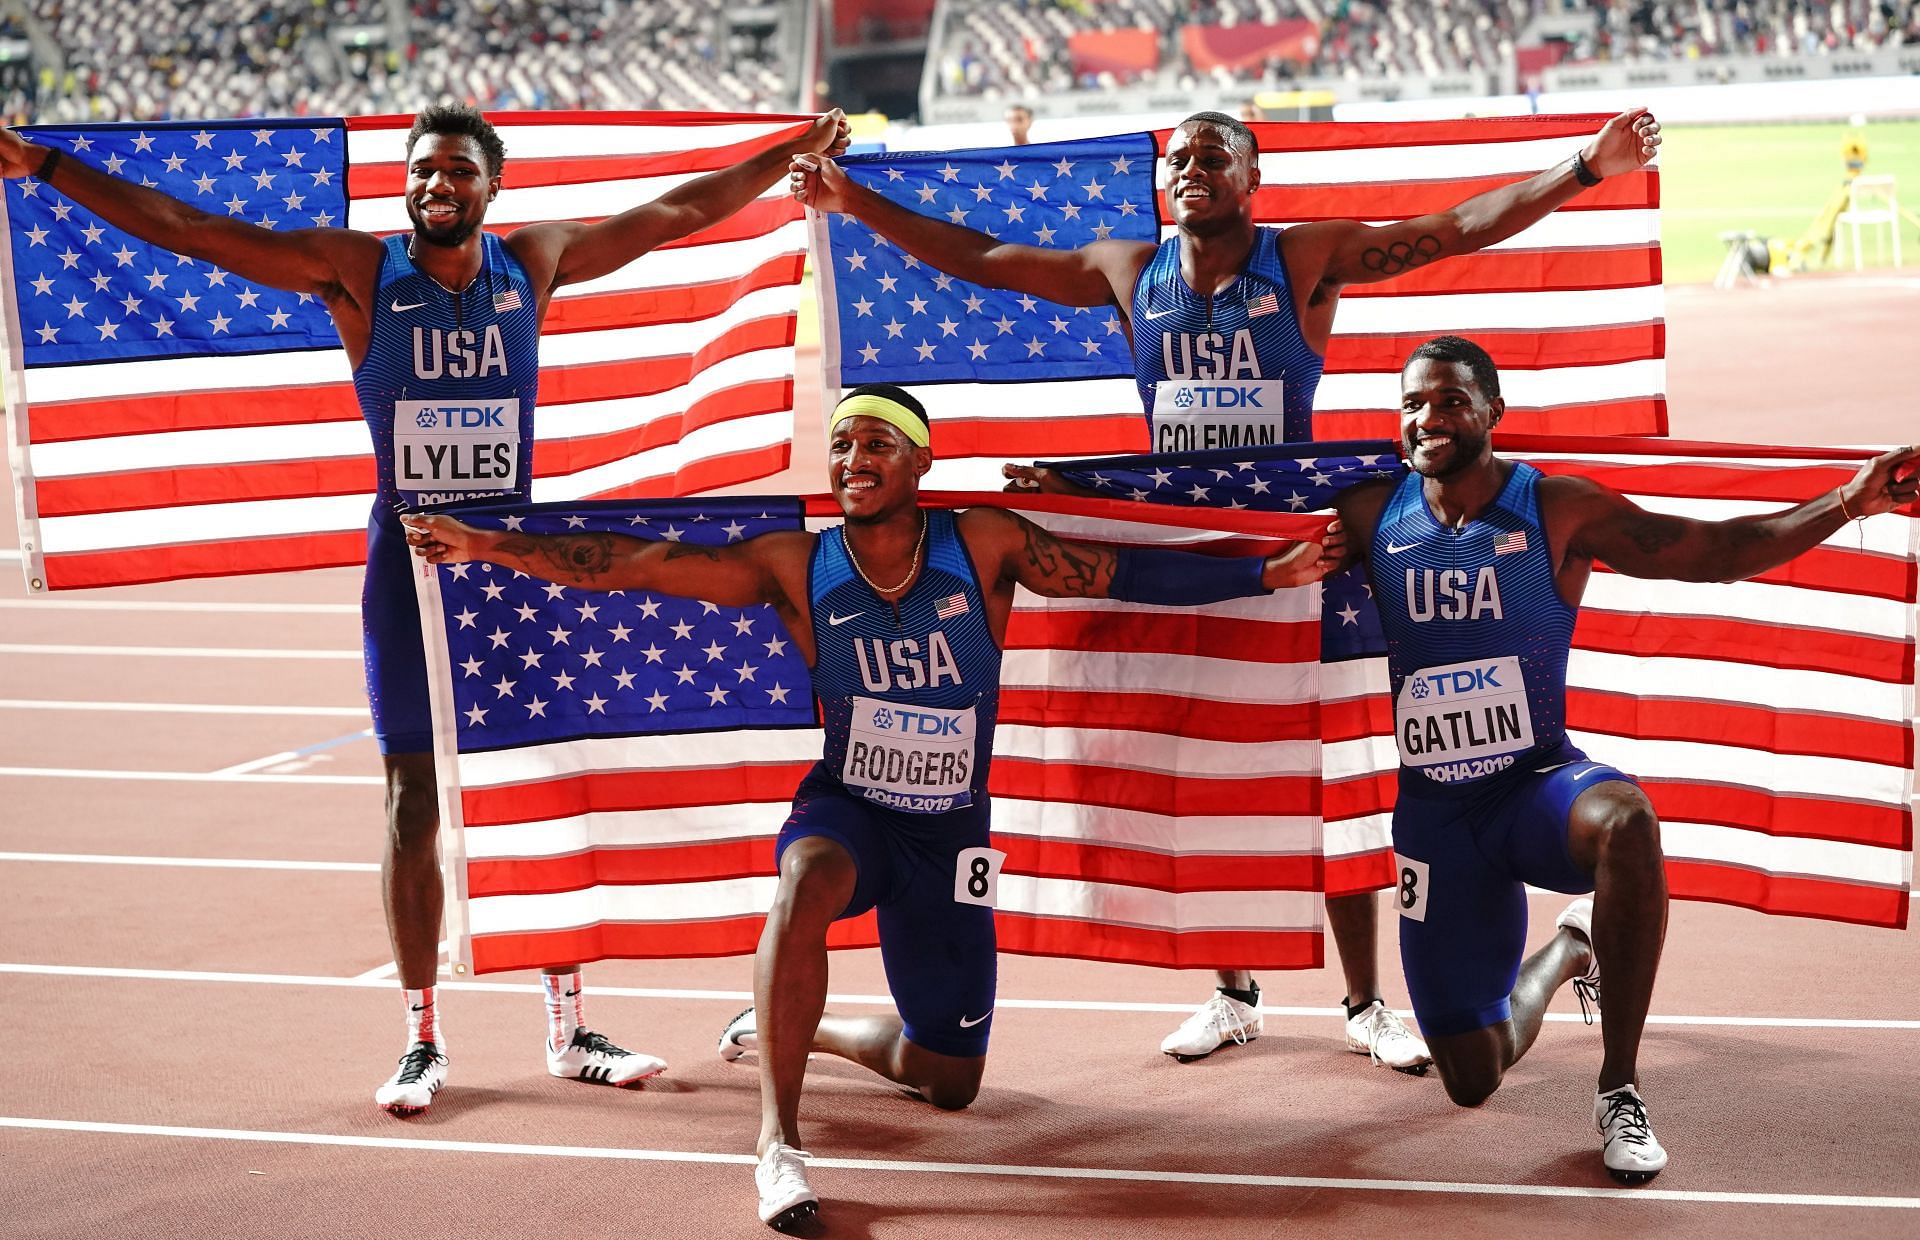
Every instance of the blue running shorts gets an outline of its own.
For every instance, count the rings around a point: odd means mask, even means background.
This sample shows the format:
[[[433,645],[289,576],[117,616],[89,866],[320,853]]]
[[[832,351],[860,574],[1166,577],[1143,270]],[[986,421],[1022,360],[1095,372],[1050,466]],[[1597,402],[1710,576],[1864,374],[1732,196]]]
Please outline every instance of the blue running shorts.
[[[997,951],[992,907],[956,899],[963,850],[989,848],[989,808],[983,796],[975,805],[937,815],[904,814],[886,809],[849,793],[837,780],[817,766],[797,790],[793,809],[777,840],[778,855],[799,839],[819,836],[835,841],[851,855],[858,871],[854,891],[837,921],[875,909],[883,966],[908,1040],[938,1054],[967,1058],[986,1054],[997,985]]]
[[[368,555],[362,595],[363,645],[366,684],[374,731],[382,754],[431,752],[433,745],[425,657],[413,574],[418,570],[399,523],[375,516],[368,526]]]
[[[1391,825],[1398,872],[1401,956],[1412,1004],[1423,1034],[1430,1038],[1459,1034],[1503,1023],[1511,1017],[1509,999],[1522,962],[1528,925],[1526,884],[1571,894],[1592,892],[1594,878],[1574,861],[1568,850],[1569,812],[1575,799],[1590,788],[1609,781],[1638,782],[1614,768],[1594,761],[1570,745],[1536,759],[1532,766],[1491,779],[1483,789],[1440,797],[1424,795],[1404,777]]]

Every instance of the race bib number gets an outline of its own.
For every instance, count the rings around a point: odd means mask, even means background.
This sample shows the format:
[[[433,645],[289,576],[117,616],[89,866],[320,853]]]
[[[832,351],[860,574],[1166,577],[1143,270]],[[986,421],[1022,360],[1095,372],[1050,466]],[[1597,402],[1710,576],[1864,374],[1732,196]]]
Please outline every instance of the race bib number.
[[[1398,887],[1395,898],[1401,916],[1423,923],[1426,919],[1429,892],[1429,867],[1426,863],[1395,853]]]
[[[997,907],[998,879],[1006,854],[993,848],[980,847],[963,850],[958,854],[955,878],[954,900],[958,903]]]
[[[939,813],[969,805],[976,733],[974,708],[952,709],[898,704],[857,696],[853,697],[850,730],[841,779],[851,789],[882,806],[913,813]]]
[[[1517,657],[1502,657],[1420,669],[1406,677],[1395,703],[1396,737],[1402,763],[1441,783],[1469,782],[1504,770],[1535,743],[1522,668]]]
[[[396,490],[419,493],[416,503],[444,502],[471,495],[500,493],[512,489],[518,476],[521,449],[518,399],[510,397],[452,401],[396,401],[394,425],[394,477]]]
[[[1279,380],[1172,380],[1157,382],[1152,421],[1153,451],[1170,452],[1276,444],[1284,441],[1283,383]]]

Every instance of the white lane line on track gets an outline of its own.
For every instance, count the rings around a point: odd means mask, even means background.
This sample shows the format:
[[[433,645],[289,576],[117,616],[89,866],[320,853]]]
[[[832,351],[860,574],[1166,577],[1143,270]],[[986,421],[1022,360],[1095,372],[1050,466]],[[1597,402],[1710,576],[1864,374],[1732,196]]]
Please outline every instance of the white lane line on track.
[[[1920,1210],[1920,1197],[1682,1190],[1209,1173],[1133,1168],[1088,1168],[819,1157],[808,1159],[811,1167],[837,1170],[1080,1181],[1127,1182],[1363,1192],[1406,1192],[1448,1195],[1594,1199],[1677,1203]],[[48,1131],[374,1149],[747,1166],[757,1161],[752,1155],[713,1152],[376,1137],[335,1134],[131,1124],[0,1116],[0,1127]]]
[[[359,614],[360,608],[353,604],[313,603],[280,603],[80,600],[36,597],[32,598],[0,600],[0,609],[45,610],[73,610],[123,612],[171,612],[217,614],[228,613],[253,614]]]
[[[364,654],[358,650],[337,650],[144,646],[20,643],[0,643],[0,654],[71,655],[92,657],[115,656],[150,658],[180,657],[189,658],[286,659],[297,660],[361,660]]]
[[[379,872],[380,864],[371,862],[343,862],[115,855],[0,851],[0,862],[37,862],[63,864],[88,864],[311,872],[345,872],[358,873]]]
[[[0,961],[0,975],[87,977],[115,980],[177,981],[348,988],[377,988],[392,985],[384,967],[354,977],[318,976],[34,964]],[[1648,1025],[1920,1031],[1920,1020],[1872,1018],[1830,1018],[1666,1015],[1650,1014]],[[1054,1010],[1102,1012],[1190,1013],[1192,1002],[1126,1002],[1091,1000],[1026,999],[1001,996],[996,1007],[1003,1009]],[[728,1002],[753,1001],[751,992],[740,990],[593,986],[595,996]],[[452,991],[504,994],[541,994],[539,984],[450,980],[444,977],[436,983],[437,988]],[[1330,1018],[1341,1013],[1337,1007],[1275,1006],[1262,1009],[1270,1017]],[[889,995],[830,994],[827,1002],[840,1005],[893,1007],[894,1001]],[[1579,1013],[1547,1013],[1546,1020],[1557,1023],[1583,1023]]]
[[[62,700],[0,698],[0,709],[94,712],[159,713],[309,717],[370,718],[366,706],[294,706],[237,704]]]
[[[381,776],[276,774],[253,773],[231,774],[195,772],[74,768],[0,767],[0,777],[71,779],[113,781],[311,784],[382,786],[386,781]]]

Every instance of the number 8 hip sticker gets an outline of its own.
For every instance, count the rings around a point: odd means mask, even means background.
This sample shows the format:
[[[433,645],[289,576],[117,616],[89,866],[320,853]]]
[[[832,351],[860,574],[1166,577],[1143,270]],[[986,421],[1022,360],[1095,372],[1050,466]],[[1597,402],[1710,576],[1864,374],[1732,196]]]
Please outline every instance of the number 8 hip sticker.
[[[1396,854],[1395,858],[1398,886],[1395,896],[1401,916],[1424,923],[1427,914],[1429,893],[1429,867],[1427,863]]]
[[[954,894],[955,902],[993,907],[997,906],[998,880],[1006,853],[991,848],[977,847],[963,850],[957,855]]]

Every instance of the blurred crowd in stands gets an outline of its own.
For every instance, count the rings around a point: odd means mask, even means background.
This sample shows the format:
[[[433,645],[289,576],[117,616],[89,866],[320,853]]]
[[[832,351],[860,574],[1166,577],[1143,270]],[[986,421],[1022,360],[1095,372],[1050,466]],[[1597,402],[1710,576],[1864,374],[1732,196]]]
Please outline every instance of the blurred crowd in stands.
[[[0,38],[15,50],[0,72],[6,117],[16,123],[284,114],[405,113],[437,99],[468,100],[490,108],[785,110],[793,106],[804,0],[202,0],[14,0],[0,25]],[[1020,100],[1139,83],[1175,89],[1203,84],[1278,89],[1307,78],[1375,79],[1454,73],[1512,63],[1517,46],[1553,39],[1553,61],[1697,58],[1726,55],[1815,55],[1920,41],[1920,0],[949,0],[929,45],[936,93]],[[900,0],[901,19],[882,32],[892,41],[924,28],[930,3]],[[878,33],[889,0],[869,0],[854,14],[858,28]],[[766,15],[763,22],[738,20],[743,9]]]
[[[1911,0],[1436,0],[949,0],[945,36],[938,40],[937,85],[942,94],[1036,99],[1050,93],[1137,84],[1190,88],[1202,82],[1281,89],[1300,79],[1431,76],[1507,64],[1519,42],[1544,35],[1563,43],[1554,59],[1569,61],[1695,58],[1726,55],[1814,55],[1920,41],[1920,3]],[[1222,56],[1237,31],[1246,45],[1280,44],[1271,55]],[[1222,27],[1212,49],[1195,46],[1193,27]]]
[[[730,21],[715,0],[27,0],[24,39],[37,32],[65,58],[58,66],[41,61],[33,82],[12,91],[4,107],[13,120],[65,121],[261,115],[405,113],[441,99],[471,101],[488,108],[691,109],[717,111],[792,109],[794,68],[771,19],[798,6],[767,3],[768,25]]]

